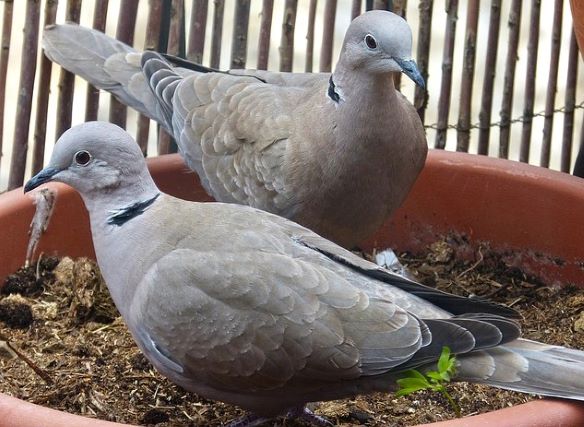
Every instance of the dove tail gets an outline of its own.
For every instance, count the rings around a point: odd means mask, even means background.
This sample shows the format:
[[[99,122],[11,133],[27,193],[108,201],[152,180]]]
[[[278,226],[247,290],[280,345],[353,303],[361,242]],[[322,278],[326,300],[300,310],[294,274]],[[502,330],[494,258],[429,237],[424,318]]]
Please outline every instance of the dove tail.
[[[45,54],[50,60],[60,65],[67,70],[83,78],[97,88],[108,91],[114,95],[123,103],[137,110],[164,125],[166,124],[163,112],[157,105],[156,98],[150,89],[148,82],[142,73],[141,64],[141,53],[129,46],[96,30],[71,24],[52,25],[45,28],[43,35],[43,46]]]
[[[458,359],[459,364],[455,380],[478,382],[509,390],[584,401],[584,351],[580,351],[523,339],[519,339],[501,346],[471,353]]]

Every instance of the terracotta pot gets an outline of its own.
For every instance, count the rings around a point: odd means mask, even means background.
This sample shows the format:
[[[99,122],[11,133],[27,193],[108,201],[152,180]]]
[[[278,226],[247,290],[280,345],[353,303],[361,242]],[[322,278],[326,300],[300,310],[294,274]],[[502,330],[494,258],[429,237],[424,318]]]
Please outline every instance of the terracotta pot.
[[[391,246],[400,250],[419,251],[440,236],[452,231],[466,235],[471,246],[487,240],[494,250],[515,250],[514,260],[524,268],[548,281],[569,282],[584,286],[583,252],[580,247],[584,241],[584,229],[581,225],[581,214],[584,210],[584,181],[568,175],[519,163],[465,154],[432,150],[429,156],[426,167],[406,203],[363,247],[367,250]],[[443,427],[470,426],[548,427],[561,425],[567,427],[584,425],[584,404],[557,400],[541,400],[487,414],[436,424]],[[71,188],[55,183],[58,193],[57,203],[49,229],[42,239],[37,252],[75,256],[93,256],[87,216],[79,197]],[[31,197],[18,190],[0,195],[0,234],[3,243],[0,247],[0,282],[23,263],[26,251],[28,227],[34,211]],[[49,426],[80,425],[111,425],[35,406],[0,394],[0,426],[20,427],[38,425],[39,420],[51,419]],[[149,160],[150,169],[161,190],[185,199],[203,201],[211,200],[198,184],[197,175],[187,170],[177,154]]]

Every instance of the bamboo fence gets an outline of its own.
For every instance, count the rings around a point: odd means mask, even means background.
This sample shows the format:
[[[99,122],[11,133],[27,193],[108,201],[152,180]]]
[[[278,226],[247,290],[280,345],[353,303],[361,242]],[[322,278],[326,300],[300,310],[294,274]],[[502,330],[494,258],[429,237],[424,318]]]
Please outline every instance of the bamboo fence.
[[[176,149],[170,137],[153,125],[148,118],[132,112],[114,98],[99,92],[53,64],[41,53],[40,44],[43,26],[68,20],[106,32],[139,49],[152,49],[177,55],[216,68],[254,68],[284,71],[329,72],[334,69],[344,32],[352,18],[371,8],[392,10],[408,19],[414,29],[414,56],[427,83],[425,90],[398,78],[396,83],[414,104],[428,132],[429,146],[438,149],[451,149],[512,159],[548,167],[557,156],[556,169],[569,173],[583,138],[582,121],[583,94],[577,91],[578,80],[584,80],[578,71],[579,52],[571,26],[563,25],[570,20],[569,5],[562,0],[550,0],[551,16],[542,16],[542,0],[499,0],[459,2],[455,0],[386,1],[330,0],[110,0],[5,0],[0,2],[2,17],[0,64],[0,152],[12,154],[2,156],[0,164],[0,191],[20,187],[26,177],[41,169],[55,139],[73,124],[75,100],[82,99],[83,120],[107,120],[132,129],[145,155],[168,153]],[[18,96],[8,97],[7,76],[19,67]],[[24,25],[15,19],[18,8],[24,16]],[[14,36],[21,26],[24,30],[22,38]],[[538,119],[541,132],[533,133]],[[13,125],[13,133],[9,134],[7,123]],[[228,63],[221,60],[230,51]],[[540,109],[537,99],[545,99]],[[299,23],[303,29],[299,40]],[[149,141],[158,138],[153,147]]]

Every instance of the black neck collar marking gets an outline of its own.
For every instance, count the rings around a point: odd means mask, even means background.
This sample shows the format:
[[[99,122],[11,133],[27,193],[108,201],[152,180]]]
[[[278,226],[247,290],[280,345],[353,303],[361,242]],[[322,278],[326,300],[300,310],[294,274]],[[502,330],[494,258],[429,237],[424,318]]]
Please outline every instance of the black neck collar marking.
[[[327,94],[331,100],[335,102],[335,103],[339,103],[340,99],[340,96],[338,92],[336,92],[336,88],[332,75],[331,75],[329,79],[329,84]]]
[[[120,226],[137,216],[141,215],[160,195],[158,192],[156,195],[149,199],[142,201],[137,202],[123,208],[117,209],[110,212],[111,214],[107,219],[107,224],[113,225]]]

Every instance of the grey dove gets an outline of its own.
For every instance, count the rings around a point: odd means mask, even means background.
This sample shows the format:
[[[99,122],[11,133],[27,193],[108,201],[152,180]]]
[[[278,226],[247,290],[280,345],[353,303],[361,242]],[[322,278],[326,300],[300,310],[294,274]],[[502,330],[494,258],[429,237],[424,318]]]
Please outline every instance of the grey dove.
[[[403,370],[433,368],[444,346],[449,346],[458,359],[455,379],[482,383],[511,390],[584,400],[584,352],[517,338],[521,335],[512,310],[483,300],[451,295],[422,285],[395,274],[365,260],[296,223],[261,210],[236,204],[187,202],[162,193],[151,178],[139,147],[125,131],[109,123],[92,122],[74,127],[63,134],[55,146],[49,165],[26,183],[25,192],[51,180],[66,183],[79,191],[89,213],[93,241],[99,267],[117,306],[137,344],[156,369],[175,383],[204,397],[239,405],[253,413],[235,426],[254,425],[278,414],[290,414],[325,423],[305,408],[307,402],[335,399],[376,391],[393,391]]]
[[[395,88],[393,78],[396,73],[403,72],[419,85],[425,84],[411,55],[412,34],[408,24],[401,17],[386,11],[370,11],[352,21],[347,31],[337,66],[332,74],[302,74],[247,70],[219,72],[175,58],[166,59],[154,52],[139,53],[132,48],[95,30],[72,25],[48,26],[43,37],[45,55],[66,69],[82,77],[98,88],[110,91],[123,102],[157,121],[176,139],[179,149],[189,167],[197,172],[204,187],[217,201],[249,205],[289,218],[346,247],[352,247],[371,235],[403,201],[413,185],[425,162],[427,145],[423,126],[413,106]]]

